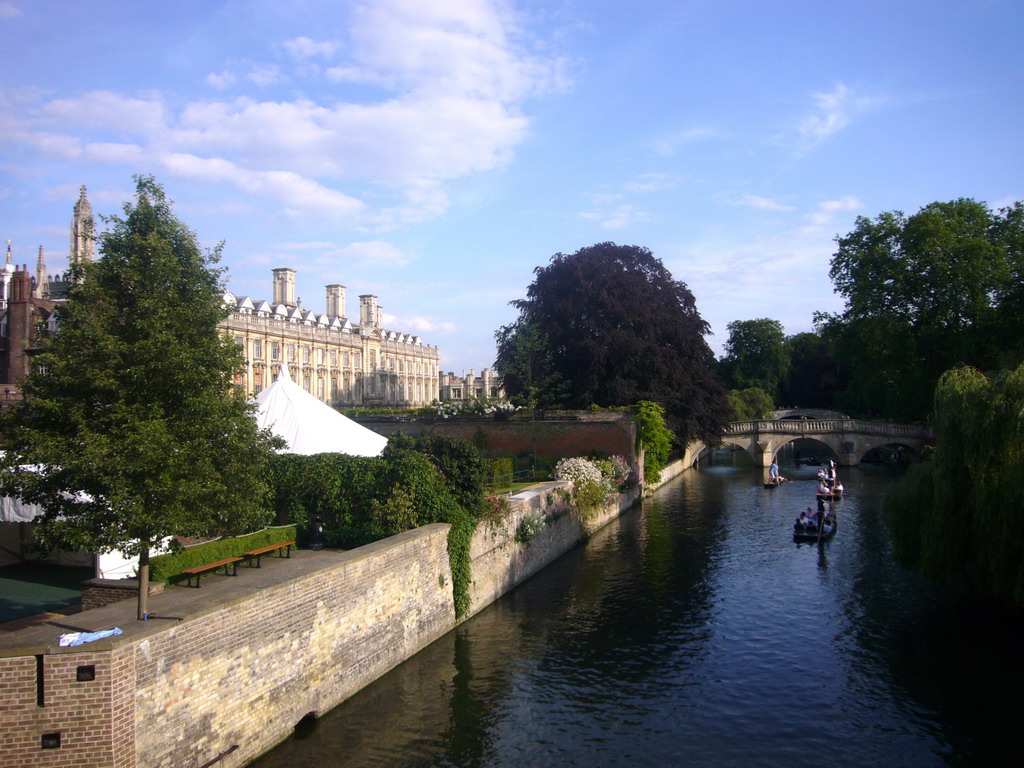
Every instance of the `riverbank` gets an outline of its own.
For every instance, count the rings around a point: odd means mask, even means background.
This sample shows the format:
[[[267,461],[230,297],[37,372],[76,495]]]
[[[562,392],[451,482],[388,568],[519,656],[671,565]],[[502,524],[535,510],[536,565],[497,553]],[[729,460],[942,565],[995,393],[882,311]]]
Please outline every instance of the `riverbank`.
[[[155,620],[136,622],[133,600],[79,613],[65,623],[34,626],[0,638],[0,764],[46,766],[81,764],[110,767],[204,765],[241,766],[285,739],[303,718],[319,716],[455,627],[446,524],[433,524],[350,551],[296,551],[291,559],[267,558],[260,569],[240,568],[236,577],[207,576],[201,589],[175,587],[150,599]],[[509,513],[499,523],[480,522],[472,540],[473,578],[470,593],[472,615],[570,549],[639,500],[639,488],[620,497],[582,524],[577,516],[566,511],[558,483],[545,483],[511,497]],[[123,634],[76,647],[58,646],[61,633],[107,629],[118,626]],[[537,536],[526,544],[515,539],[521,522],[528,516],[540,516],[545,523]]]

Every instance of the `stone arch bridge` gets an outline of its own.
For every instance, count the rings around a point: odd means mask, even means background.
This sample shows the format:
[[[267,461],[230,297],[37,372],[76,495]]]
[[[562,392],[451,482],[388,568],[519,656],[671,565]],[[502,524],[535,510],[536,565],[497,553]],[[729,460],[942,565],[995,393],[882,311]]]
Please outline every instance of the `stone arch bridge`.
[[[898,445],[909,449],[914,457],[919,455],[923,446],[932,440],[933,434],[927,427],[901,424],[837,418],[833,419],[785,419],[730,422],[722,439],[723,444],[740,448],[750,454],[757,466],[768,467],[780,449],[788,443],[800,439],[811,439],[823,444],[835,454],[838,466],[856,466],[871,449],[889,445]],[[693,467],[708,448],[699,441],[688,445],[683,458],[684,466]]]

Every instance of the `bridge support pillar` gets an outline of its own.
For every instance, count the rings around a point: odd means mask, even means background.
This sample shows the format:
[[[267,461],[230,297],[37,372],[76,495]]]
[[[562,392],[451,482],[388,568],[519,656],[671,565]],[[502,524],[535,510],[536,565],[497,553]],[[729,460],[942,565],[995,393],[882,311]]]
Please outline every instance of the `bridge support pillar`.
[[[775,448],[772,441],[763,442],[757,440],[754,460],[756,465],[765,468],[769,468],[772,462],[775,452]]]
[[[856,452],[839,452],[836,465],[844,467],[850,467],[857,466],[859,457]]]

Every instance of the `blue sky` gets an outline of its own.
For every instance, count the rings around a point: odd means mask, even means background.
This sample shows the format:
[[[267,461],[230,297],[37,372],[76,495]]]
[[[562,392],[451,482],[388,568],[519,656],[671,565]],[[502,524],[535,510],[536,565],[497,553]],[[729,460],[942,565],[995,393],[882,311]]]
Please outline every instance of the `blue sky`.
[[[850,2],[601,0],[274,0],[177,0],[173,3],[66,0],[0,0],[0,99],[0,239],[11,239],[15,262],[33,266],[41,244],[51,272],[66,268],[71,208],[83,183],[97,213],[116,213],[133,192],[132,174],[153,174],[164,186],[178,214],[208,246],[223,241],[231,291],[270,299],[272,267],[293,266],[303,307],[324,311],[324,284],[346,284],[351,309],[362,292],[378,295],[388,326],[439,346],[444,370],[479,369],[494,362],[493,331],[516,317],[507,302],[524,296],[534,270],[555,255],[604,241],[646,246],[692,291],[719,354],[729,321],[771,316],[791,334],[811,329],[813,312],[841,309],[827,274],[835,236],[851,231],[856,218],[895,209],[911,212],[932,201],[972,196],[997,208],[1023,198],[1024,4],[1016,0]]]

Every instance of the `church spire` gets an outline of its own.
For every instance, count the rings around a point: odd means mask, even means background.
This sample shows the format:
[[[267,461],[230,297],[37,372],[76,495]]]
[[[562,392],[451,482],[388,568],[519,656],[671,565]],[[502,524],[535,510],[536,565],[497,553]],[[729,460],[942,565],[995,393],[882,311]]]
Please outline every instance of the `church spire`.
[[[37,298],[45,298],[44,294],[46,289],[47,280],[43,246],[39,245],[36,271],[36,283],[32,294]]]
[[[71,226],[71,246],[69,258],[70,263],[92,262],[94,257],[94,224],[91,205],[86,196],[86,188],[83,184],[80,189],[80,196],[74,207],[74,215]]]

